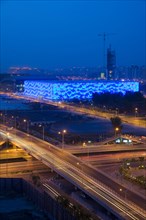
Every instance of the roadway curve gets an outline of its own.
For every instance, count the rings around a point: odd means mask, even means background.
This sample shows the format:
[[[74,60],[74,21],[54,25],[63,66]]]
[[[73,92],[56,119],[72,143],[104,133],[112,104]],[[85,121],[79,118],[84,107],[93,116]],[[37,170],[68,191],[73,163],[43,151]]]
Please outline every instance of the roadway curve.
[[[121,198],[115,191],[119,192],[119,185],[97,170],[85,164],[80,160],[74,156],[70,154],[65,151],[59,149],[52,145],[33,136],[29,136],[23,132],[13,129],[8,131],[6,126],[1,125],[0,134],[5,137],[11,139],[9,140],[22,148],[53,169],[58,173],[64,177],[75,185],[82,190],[96,201],[103,205],[105,207],[111,212],[119,219],[124,220],[142,220],[146,218],[145,208],[146,200],[131,192],[130,191],[127,199],[129,199],[132,201],[128,201]]]

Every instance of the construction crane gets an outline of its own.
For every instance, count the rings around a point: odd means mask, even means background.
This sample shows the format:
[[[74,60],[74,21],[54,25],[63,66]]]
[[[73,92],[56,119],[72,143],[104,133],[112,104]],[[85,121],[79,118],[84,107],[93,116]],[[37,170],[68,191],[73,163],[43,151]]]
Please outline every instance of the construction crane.
[[[105,59],[106,51],[105,53],[106,45],[106,39],[108,36],[115,35],[114,33],[104,33],[106,32],[98,34],[99,37],[103,37],[103,68],[105,68]]]

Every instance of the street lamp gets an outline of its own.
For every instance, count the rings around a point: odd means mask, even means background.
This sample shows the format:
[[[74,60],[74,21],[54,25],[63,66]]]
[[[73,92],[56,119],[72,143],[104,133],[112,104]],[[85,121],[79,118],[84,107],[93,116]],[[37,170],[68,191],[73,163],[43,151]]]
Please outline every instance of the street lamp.
[[[116,108],[116,115],[117,117],[119,113],[119,109],[117,108]]]
[[[62,130],[60,133],[60,131],[57,133],[62,135],[62,150],[64,147],[64,136],[67,131],[68,130]]]
[[[45,138],[45,127],[40,124],[39,127],[42,127],[42,137],[44,141]]]
[[[1,113],[2,119],[2,123],[5,124],[6,124],[6,114],[5,113]]]
[[[128,189],[124,189],[120,188],[120,192],[123,192],[124,194],[124,198],[126,201],[127,197],[127,193]]]
[[[77,161],[77,166],[80,167],[81,167],[81,171],[83,172],[83,164],[78,162]],[[83,185],[83,177],[81,177],[81,181]]]
[[[86,147],[86,143],[84,141],[83,143],[83,147]]]
[[[17,120],[18,116],[14,117],[16,116],[12,116],[13,122],[12,122],[14,125],[15,130],[17,127]]]
[[[26,123],[26,128],[28,135],[29,133],[29,121],[25,119],[22,121]]]
[[[86,142],[83,142],[82,146],[85,147],[86,147],[87,151],[87,152],[88,162],[89,160],[89,146],[86,145]],[[90,141],[87,142],[90,143]]]
[[[1,112],[0,117],[1,115],[1,119],[0,119],[3,124],[3,114]]]
[[[137,116],[138,112],[138,108],[136,106],[135,111],[135,119]]]
[[[115,138],[117,135],[118,130],[119,132],[119,128],[117,126],[115,129]]]
[[[6,143],[6,150],[7,148],[6,153],[7,160],[6,163],[6,175],[8,175],[8,154],[9,150],[8,149],[9,135],[10,135],[8,131],[6,134],[7,138]]]
[[[104,104],[103,109],[103,111],[106,112],[106,106]]]

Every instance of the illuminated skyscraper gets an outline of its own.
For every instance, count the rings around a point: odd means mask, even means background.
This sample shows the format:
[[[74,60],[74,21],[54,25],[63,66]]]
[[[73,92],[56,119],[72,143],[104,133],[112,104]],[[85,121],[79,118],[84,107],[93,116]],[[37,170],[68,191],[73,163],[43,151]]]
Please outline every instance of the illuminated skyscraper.
[[[115,79],[116,64],[116,56],[115,51],[111,49],[111,44],[110,46],[107,50],[107,78],[108,80]]]

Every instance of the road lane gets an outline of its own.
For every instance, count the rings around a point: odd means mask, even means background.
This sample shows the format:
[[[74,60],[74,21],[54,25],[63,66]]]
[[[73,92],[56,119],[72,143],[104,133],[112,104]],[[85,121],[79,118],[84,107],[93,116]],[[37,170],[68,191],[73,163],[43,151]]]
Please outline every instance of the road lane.
[[[116,212],[119,217],[119,213],[124,216],[120,219],[131,219],[136,220],[141,219],[145,219],[146,214],[136,206],[136,207],[130,205],[125,201],[119,198],[113,193],[111,193],[106,185],[102,186],[101,182],[106,183],[107,179],[109,182],[109,179],[102,174],[98,172],[91,167],[84,164],[80,167],[79,167],[78,163],[83,163],[79,159],[68,153],[62,150],[61,150],[50,144],[32,136],[28,136],[24,133],[20,131],[11,130],[8,135],[5,126],[1,126],[1,134],[6,137],[9,136],[9,139],[17,144],[24,149],[29,152],[33,155],[47,164],[51,167],[58,173],[74,183],[76,185],[88,194],[97,201],[99,201],[99,197],[102,198],[102,203],[106,204],[113,211],[111,212]],[[84,166],[84,169],[81,167]],[[73,169],[73,171],[70,170]]]

